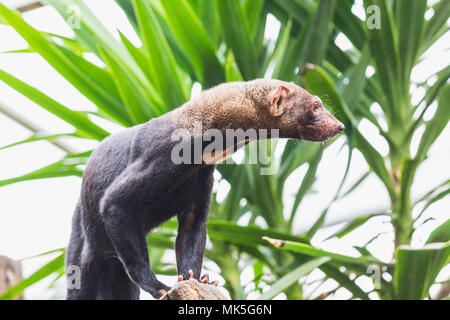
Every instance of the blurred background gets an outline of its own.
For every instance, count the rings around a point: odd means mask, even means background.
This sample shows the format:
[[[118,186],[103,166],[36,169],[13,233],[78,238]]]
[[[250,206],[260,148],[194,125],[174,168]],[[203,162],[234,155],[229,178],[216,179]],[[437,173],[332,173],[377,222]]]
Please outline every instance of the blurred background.
[[[0,295],[1,299],[11,299],[23,293],[26,299],[61,299],[65,297],[64,250],[70,236],[71,218],[80,190],[82,172],[92,149],[106,136],[169,111],[217,83],[266,77],[295,82],[321,98],[326,107],[347,126],[344,135],[323,144],[281,140],[274,144],[270,158],[275,169],[272,175],[260,175],[261,165],[240,165],[249,150],[241,150],[233,156],[235,163],[217,166],[204,267],[233,299],[412,299],[449,298],[450,186],[450,134],[449,1],[255,0],[141,0],[99,0],[27,1],[0,1],[0,254],[22,262],[23,280]],[[173,219],[148,236],[151,265],[161,280],[171,286],[177,281],[173,248],[177,223]],[[261,237],[289,240],[288,245],[278,249]]]

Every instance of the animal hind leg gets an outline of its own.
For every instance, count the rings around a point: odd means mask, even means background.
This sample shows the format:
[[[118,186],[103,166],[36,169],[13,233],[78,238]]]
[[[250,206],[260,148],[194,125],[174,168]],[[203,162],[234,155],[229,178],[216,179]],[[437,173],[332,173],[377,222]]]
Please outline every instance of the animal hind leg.
[[[104,260],[104,266],[102,269],[102,274],[97,296],[97,299],[102,300],[138,300],[140,295],[140,289],[129,278],[121,262],[116,257],[111,257]]]
[[[119,206],[115,205],[110,205],[105,211],[103,218],[107,232],[110,238],[117,255],[130,279],[138,286],[151,294],[158,299],[162,294],[162,290],[168,291],[169,287],[160,282],[150,268],[148,250],[142,224],[136,216],[131,216],[123,209]]]
[[[158,298],[170,288],[158,280],[150,267],[145,228],[144,216],[151,217],[155,222],[161,220],[158,212],[145,213],[151,200],[156,201],[161,195],[161,189],[169,193],[171,188],[175,188],[169,181],[176,181],[183,173],[183,167],[177,166],[168,170],[165,159],[159,159],[150,165],[145,161],[137,161],[129,166],[106,190],[100,202],[100,213],[106,232],[119,259],[122,263],[131,280],[142,289],[150,293],[154,298]],[[169,171],[171,179],[167,177]]]

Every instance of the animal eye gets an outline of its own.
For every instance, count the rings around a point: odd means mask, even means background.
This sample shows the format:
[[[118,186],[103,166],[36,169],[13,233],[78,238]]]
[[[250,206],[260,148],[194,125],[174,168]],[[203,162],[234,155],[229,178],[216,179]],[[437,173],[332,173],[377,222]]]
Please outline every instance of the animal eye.
[[[320,108],[320,104],[318,102],[314,102],[313,107],[313,111],[316,111]]]

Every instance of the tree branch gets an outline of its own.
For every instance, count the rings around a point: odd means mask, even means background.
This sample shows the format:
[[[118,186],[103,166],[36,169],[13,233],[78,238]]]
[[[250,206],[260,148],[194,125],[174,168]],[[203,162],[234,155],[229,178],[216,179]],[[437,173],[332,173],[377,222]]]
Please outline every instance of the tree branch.
[[[179,282],[169,290],[167,294],[166,293],[160,300],[229,300],[219,288],[212,284],[207,284],[201,283],[194,279],[191,279]]]

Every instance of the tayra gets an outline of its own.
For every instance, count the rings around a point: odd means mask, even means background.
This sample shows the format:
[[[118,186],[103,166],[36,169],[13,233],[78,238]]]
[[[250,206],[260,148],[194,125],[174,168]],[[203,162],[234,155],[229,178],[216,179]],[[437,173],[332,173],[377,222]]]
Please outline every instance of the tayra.
[[[253,81],[225,83],[205,91],[196,98],[162,116],[113,135],[104,140],[92,154],[83,177],[81,193],[72,221],[72,231],[66,259],[67,274],[71,280],[80,282],[68,284],[68,299],[139,299],[139,287],[158,298],[169,288],[157,279],[150,267],[146,236],[154,228],[174,216],[178,218],[178,232],[175,248],[179,279],[200,278],[206,238],[206,228],[215,164],[228,154],[216,152],[211,161],[202,161],[194,163],[174,163],[173,158],[173,148],[180,142],[171,138],[176,130],[181,130],[195,139],[200,137],[209,129],[216,129],[223,133],[228,129],[278,129],[279,137],[317,141],[323,141],[343,131],[344,126],[325,109],[319,99],[297,85],[278,80],[258,79]],[[202,123],[201,131],[195,130],[195,123]]]

